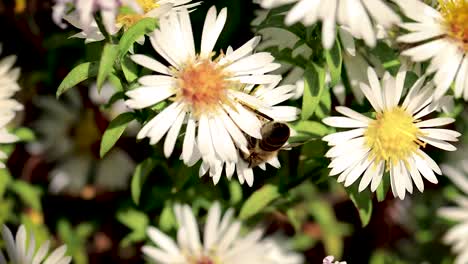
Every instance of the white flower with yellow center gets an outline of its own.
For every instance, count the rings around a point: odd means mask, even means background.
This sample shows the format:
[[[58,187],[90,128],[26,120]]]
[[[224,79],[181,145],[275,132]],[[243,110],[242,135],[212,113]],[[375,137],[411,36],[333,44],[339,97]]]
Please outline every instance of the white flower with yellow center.
[[[71,262],[71,257],[65,255],[66,251],[66,245],[61,246],[49,254],[49,241],[42,244],[38,250],[37,249],[34,235],[32,233],[28,239],[26,229],[23,225],[18,229],[15,238],[7,226],[4,225],[2,231],[2,238],[8,258],[8,262],[1,250],[0,253],[0,264],[42,264],[67,264]]]
[[[20,72],[19,68],[12,68],[16,60],[16,56],[10,55],[0,60],[0,130],[0,144],[7,144],[12,143],[18,140],[17,136],[14,135],[9,132],[6,127],[14,119],[16,112],[22,110],[23,106],[18,102],[11,98],[20,88],[17,82],[19,77]],[[0,159],[4,159],[8,157],[4,152],[0,151]],[[6,166],[0,161],[0,168],[4,168]],[[0,54],[3,47],[0,44]]]
[[[333,45],[335,40],[336,30],[336,24],[346,26],[354,38],[363,39],[368,46],[375,46],[376,42],[376,33],[375,26],[380,25],[387,28],[401,21],[399,17],[383,0],[257,0],[263,8],[271,8],[286,4],[297,2],[286,14],[285,23],[291,25],[300,21],[307,26],[314,24],[318,21],[322,21],[322,42],[325,48],[330,49]]]
[[[261,138],[260,129],[265,121],[257,113],[262,113],[277,121],[291,121],[296,119],[298,108],[275,105],[290,98],[295,91],[295,87],[291,85],[276,87],[281,78],[281,76],[266,74],[278,68],[279,64],[273,62],[274,58],[267,52],[251,53],[260,40],[257,36],[236,50],[228,48],[226,54],[220,53],[215,57],[213,49],[226,21],[228,11],[223,8],[218,16],[214,6],[207,13],[203,31],[200,52],[196,53],[188,11],[180,11],[160,20],[160,27],[150,38],[154,48],[171,66],[167,67],[146,55],[133,55],[132,60],[158,74],[140,77],[139,82],[142,86],[126,93],[129,98],[126,102],[129,107],[135,109],[147,108],[168,99],[171,104],[143,126],[137,136],[138,140],[148,136],[151,144],[156,144],[167,133],[164,145],[164,154],[168,158],[173,151],[178,136],[184,123],[186,124],[181,157],[187,165],[191,166],[201,158],[212,167],[222,167],[223,162],[234,164],[239,160],[239,150],[248,153],[246,135],[255,138]]]
[[[440,0],[438,10],[418,0],[396,0],[402,9],[405,15],[414,21],[401,24],[401,27],[409,31],[408,34],[400,36],[397,40],[401,42],[413,44],[415,46],[402,52],[402,55],[409,56],[412,60],[417,62],[431,60],[427,73],[435,73],[433,81],[436,85],[434,99],[436,100],[442,97],[454,82],[454,93],[457,98],[463,96],[464,100],[468,100],[468,1],[464,0]]]
[[[468,164],[466,159],[461,164],[463,168],[459,169],[455,167],[447,165],[442,165],[441,167],[444,174],[452,180],[452,181],[465,195],[457,195],[454,200],[457,205],[458,206],[444,207],[437,211],[440,216],[452,221],[457,222],[443,237],[443,241],[447,244],[452,245],[452,251],[457,255],[454,264],[464,264],[468,263]]]
[[[402,104],[399,104],[402,94],[405,81],[406,71],[401,68],[395,79],[386,72],[380,83],[376,74],[373,69],[369,67],[368,72],[370,87],[366,84],[361,85],[362,91],[375,110],[375,120],[346,107],[336,107],[337,111],[347,117],[328,117],[322,121],[328,125],[340,128],[354,128],[349,131],[334,133],[323,138],[332,147],[325,155],[333,160],[328,167],[331,168],[330,176],[339,175],[338,182],[344,182],[344,186],[351,186],[364,172],[359,185],[359,191],[363,190],[371,183],[371,191],[375,191],[381,182],[384,172],[389,172],[392,192],[396,198],[404,199],[406,191],[413,193],[413,182],[422,193],[424,187],[421,175],[432,183],[437,183],[437,179],[434,173],[441,174],[439,167],[421,148],[428,144],[447,151],[453,151],[457,148],[446,141],[456,141],[460,134],[453,130],[433,128],[452,123],[454,119],[445,117],[435,118],[422,121],[422,118],[436,110],[438,106],[432,102],[433,86],[429,84],[424,85],[424,78],[418,79],[411,88]]]
[[[262,238],[263,232],[261,229],[257,228],[245,235],[241,234],[242,222],[233,219],[234,210],[230,208],[223,216],[220,204],[216,202],[211,207],[208,212],[203,233],[203,244],[201,241],[198,223],[191,209],[188,205],[175,205],[174,212],[178,223],[177,242],[158,229],[150,226],[147,231],[149,237],[156,246],[149,245],[143,246],[142,252],[149,258],[159,264],[236,264],[240,263],[249,264],[299,264],[304,262],[302,256],[289,250],[287,246],[272,237]]]
[[[106,18],[102,12],[103,22],[107,31],[112,35],[118,32],[122,27],[125,30],[129,28],[141,20],[148,17],[155,18],[159,18],[168,14],[172,11],[176,11],[185,8],[191,8],[200,4],[200,2],[190,3],[193,0],[123,0],[118,3],[117,9],[114,10],[114,14],[112,17]],[[86,42],[99,41],[103,40],[104,37],[95,20],[93,19],[85,23],[81,18],[78,7],[77,11],[63,17],[72,25],[83,30],[83,31],[73,36],[86,39]],[[109,5],[110,0],[102,0],[108,5]]]

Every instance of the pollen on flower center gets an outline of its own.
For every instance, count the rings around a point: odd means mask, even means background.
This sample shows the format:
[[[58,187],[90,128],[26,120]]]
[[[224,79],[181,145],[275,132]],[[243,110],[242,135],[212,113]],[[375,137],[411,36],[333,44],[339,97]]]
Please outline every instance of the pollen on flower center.
[[[130,28],[132,26],[138,22],[145,17],[144,15],[136,13],[122,13],[124,14],[119,14],[117,17],[117,24],[122,26],[126,29]],[[145,14],[149,12],[154,9],[159,7],[158,0],[137,0],[138,5],[141,7],[144,13]]]
[[[460,43],[461,48],[466,52],[468,52],[468,1],[464,0],[439,0],[439,5],[440,11],[444,19],[444,22],[447,27],[449,32],[448,35],[455,40]]]
[[[142,8],[145,14],[152,10],[159,7],[158,0],[137,0],[137,2]]]
[[[229,83],[226,79],[226,75],[221,67],[220,67],[214,62],[208,59],[204,59],[194,63],[190,63],[177,73],[178,79],[178,97],[185,101],[189,105],[192,107],[192,111],[196,116],[202,112],[209,111],[221,102],[225,102],[227,97],[226,92]]]
[[[377,162],[386,161],[388,170],[390,163],[395,163],[400,160],[404,161],[421,146],[425,146],[426,144],[417,139],[417,136],[421,134],[419,128],[415,126],[412,116],[400,107],[399,107],[376,114],[378,118],[370,123],[364,135],[365,137],[366,145],[371,148],[371,157],[375,157]]]

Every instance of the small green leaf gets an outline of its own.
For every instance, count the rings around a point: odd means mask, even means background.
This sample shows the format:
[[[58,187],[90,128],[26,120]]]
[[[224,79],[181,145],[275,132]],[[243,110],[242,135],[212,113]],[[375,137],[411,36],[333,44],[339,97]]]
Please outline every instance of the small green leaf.
[[[99,69],[97,77],[97,85],[98,91],[100,91],[102,87],[102,86],[111,72],[113,68],[114,63],[118,55],[119,50],[117,45],[116,45],[108,43],[104,46],[102,53],[102,54],[99,65]]]
[[[165,206],[162,211],[159,220],[159,228],[163,231],[167,232],[171,230],[172,228],[176,227],[177,224],[175,216],[173,212],[172,205],[171,203],[166,203]]]
[[[329,72],[330,72],[331,80],[330,86],[334,86],[338,83],[341,78],[342,62],[342,58],[341,49],[338,39],[330,50],[325,50],[325,57]]]
[[[138,78],[138,69],[136,65],[133,61],[128,58],[130,57],[125,57],[122,62],[122,70],[127,81],[130,83],[134,81]]]
[[[274,200],[281,196],[276,185],[267,184],[252,194],[245,202],[241,209],[239,217],[241,220],[245,220],[258,213]]]
[[[146,229],[149,223],[149,220],[146,214],[142,212],[138,211],[134,209],[124,209],[119,211],[118,211],[116,216],[117,220],[129,228],[133,231],[141,231],[145,232]]]
[[[71,70],[63,80],[57,90],[56,95],[58,97],[69,89],[75,86],[81,82],[89,78],[97,76],[99,65],[97,62],[86,62],[81,64],[80,64]]]
[[[42,192],[40,188],[37,186],[32,185],[26,182],[20,180],[16,180],[9,186],[11,186],[11,190],[17,194],[25,204],[31,207],[35,210],[40,211],[42,211],[41,204],[41,196]]]
[[[229,181],[230,202],[232,205],[236,204],[242,201],[243,194],[242,192],[242,188],[239,182],[237,181]]]
[[[376,190],[376,194],[378,202],[380,202],[384,201],[388,191],[390,187],[390,178],[388,174],[389,173],[385,173],[379,186],[378,186]]]
[[[329,132],[329,128],[323,124],[316,121],[302,120],[292,126],[297,132],[304,133],[317,136],[323,136],[328,134]]]
[[[129,122],[135,118],[132,113],[127,112],[121,114],[111,121],[108,127],[104,133],[102,137],[100,149],[100,157],[102,158],[115,144],[121,136],[125,130]]]
[[[127,53],[135,42],[146,34],[150,33],[156,29],[157,25],[157,20],[153,18],[148,17],[141,20],[127,30],[123,35],[119,43],[120,59],[122,59]]]
[[[310,118],[314,113],[319,105],[322,94],[325,89],[325,73],[324,69],[314,64],[309,64],[306,68],[304,75],[305,81],[302,109],[301,118],[302,120],[306,120]]]
[[[137,166],[132,177],[131,186],[131,193],[134,203],[138,205],[140,200],[141,192],[144,182],[146,178],[156,165],[156,163],[154,159],[148,158],[141,163],[137,165]]]
[[[19,138],[19,141],[27,142],[34,141],[36,138],[33,131],[30,129],[25,127],[21,127],[14,130],[14,134]]]
[[[370,191],[367,189],[361,192],[358,192],[358,184],[354,184],[350,186],[345,188],[348,193],[350,197],[350,198],[358,211],[361,221],[363,227],[367,226],[371,218],[372,212],[372,197]]]

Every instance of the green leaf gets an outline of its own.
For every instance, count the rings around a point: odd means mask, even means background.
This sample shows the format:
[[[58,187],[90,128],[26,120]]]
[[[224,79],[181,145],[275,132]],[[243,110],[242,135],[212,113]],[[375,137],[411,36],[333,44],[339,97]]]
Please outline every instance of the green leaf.
[[[293,125],[294,130],[295,130],[300,133],[303,133],[311,135],[320,136],[324,136],[328,134],[329,132],[329,128],[323,124],[316,121],[302,120]]]
[[[167,202],[161,213],[159,220],[159,228],[163,231],[169,232],[171,229],[177,226],[177,224],[175,216],[173,212],[172,205],[171,203]]]
[[[127,81],[130,83],[134,81],[138,78],[138,69],[136,65],[130,58],[126,57],[125,57],[122,62],[122,70]]]
[[[63,80],[57,90],[56,95],[58,97],[69,89],[75,86],[81,82],[89,78],[97,76],[99,65],[97,62],[86,62],[81,64],[80,64],[71,70]]]
[[[230,204],[232,204],[233,205],[238,203],[241,202],[243,197],[242,188],[239,182],[237,181],[229,181],[230,202]]]
[[[108,43],[104,46],[102,53],[102,54],[99,65],[99,69],[97,77],[97,85],[98,91],[100,91],[102,87],[102,86],[111,72],[113,68],[114,63],[118,55],[119,50],[117,45],[116,45]]]
[[[281,196],[276,185],[267,184],[258,190],[253,193],[245,202],[240,211],[239,219],[245,220],[258,213],[274,200]]]
[[[131,122],[134,118],[132,113],[127,112],[121,114],[111,121],[108,127],[104,133],[102,137],[100,149],[100,157],[102,158],[115,144],[121,136],[125,130],[129,122]]]
[[[332,49],[328,50],[325,50],[325,57],[328,68],[331,78],[331,82],[330,86],[334,86],[338,83],[341,78],[342,63],[342,59],[341,48],[338,40],[336,40],[334,45],[333,45]]]
[[[308,208],[309,213],[311,214],[319,225],[322,234],[322,238],[327,254],[337,256],[341,256],[343,249],[343,238],[342,240],[343,229],[337,221],[333,209],[330,204],[323,200],[318,198],[310,202]]]
[[[19,138],[19,141],[28,142],[34,141],[36,138],[33,131],[30,129],[25,127],[21,127],[14,130],[14,134]]]
[[[370,191],[367,189],[361,192],[358,192],[358,184],[354,184],[350,186],[345,188],[350,197],[350,198],[358,211],[361,221],[361,223],[363,227],[367,226],[371,218],[372,212],[372,197]]]
[[[322,94],[325,89],[325,70],[322,68],[314,64],[309,64],[306,69],[304,75],[305,83],[302,108],[301,119],[306,120],[310,118],[314,113],[319,105]]]
[[[149,220],[146,214],[142,212],[138,211],[134,209],[123,209],[123,210],[118,211],[116,216],[117,220],[129,228],[133,231],[143,231],[143,234],[149,224]]]
[[[153,18],[148,17],[141,20],[127,30],[123,35],[119,43],[120,59],[122,59],[127,53],[135,42],[141,37],[155,30],[157,26],[157,20]]]
[[[6,169],[0,169],[0,200],[3,195],[7,187],[8,186],[12,179],[10,172]]]
[[[379,186],[377,187],[376,191],[376,195],[378,202],[380,202],[384,201],[387,193],[390,187],[390,178],[388,174],[389,173],[385,173]]]
[[[138,205],[140,200],[141,192],[144,182],[146,178],[156,165],[156,163],[154,159],[148,158],[141,163],[137,165],[137,166],[132,177],[131,186],[131,193],[134,203]]]
[[[11,190],[17,194],[23,202],[37,211],[42,211],[41,206],[41,193],[42,195],[41,189],[37,186],[32,185],[20,180],[16,180],[9,186],[11,186]]]

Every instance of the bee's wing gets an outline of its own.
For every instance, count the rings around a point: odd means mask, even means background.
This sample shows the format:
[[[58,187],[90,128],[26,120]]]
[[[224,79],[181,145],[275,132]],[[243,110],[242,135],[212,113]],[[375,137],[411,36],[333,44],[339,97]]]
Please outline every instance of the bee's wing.
[[[290,150],[291,148],[300,146],[312,141],[316,140],[315,137],[314,139],[304,140],[306,141],[292,142],[291,143],[287,142],[282,148],[284,150]]]

